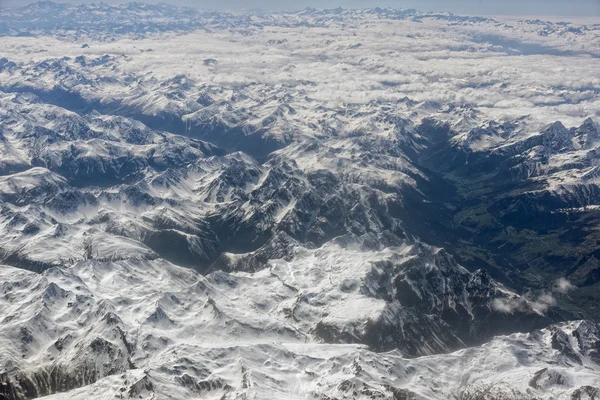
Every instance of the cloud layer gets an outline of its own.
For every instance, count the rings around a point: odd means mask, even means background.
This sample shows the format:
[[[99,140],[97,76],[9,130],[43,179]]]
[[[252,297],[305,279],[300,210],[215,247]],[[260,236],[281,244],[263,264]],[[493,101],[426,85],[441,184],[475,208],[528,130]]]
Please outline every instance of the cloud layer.
[[[398,20],[371,13],[346,11],[343,19],[331,13],[274,14],[260,17],[253,16],[245,28],[215,27],[182,35],[167,34],[135,40],[126,36],[112,37],[109,42],[100,37],[79,37],[74,40],[64,31],[65,39],[4,37],[0,46],[3,56],[24,63],[38,62],[51,57],[78,56],[96,57],[108,54],[120,57],[112,73],[164,80],[183,73],[201,85],[240,89],[250,97],[256,97],[281,86],[292,87],[296,102],[309,99],[334,108],[346,103],[394,102],[406,96],[416,101],[426,101],[475,107],[493,119],[530,115],[541,124],[560,119],[567,125],[576,125],[587,117],[600,115],[600,78],[597,73],[600,66],[600,27],[543,23],[534,21],[507,21],[485,20],[478,22],[429,18]],[[81,49],[82,42],[89,44],[89,48]]]

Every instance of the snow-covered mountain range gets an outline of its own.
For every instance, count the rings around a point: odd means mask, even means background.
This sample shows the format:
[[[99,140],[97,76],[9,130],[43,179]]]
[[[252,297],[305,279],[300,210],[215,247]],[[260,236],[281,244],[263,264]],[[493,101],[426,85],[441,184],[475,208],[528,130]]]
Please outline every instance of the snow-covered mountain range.
[[[600,356],[598,236],[600,201],[597,154],[600,148],[600,81],[588,72],[598,68],[598,25],[505,20],[386,9],[354,10],[306,10],[294,13],[228,14],[162,5],[66,5],[44,2],[0,13],[0,265],[0,399],[66,398],[71,399],[143,398],[286,399],[600,399]],[[522,77],[525,66],[544,58],[529,74],[530,81]],[[568,80],[549,71],[574,72]]]

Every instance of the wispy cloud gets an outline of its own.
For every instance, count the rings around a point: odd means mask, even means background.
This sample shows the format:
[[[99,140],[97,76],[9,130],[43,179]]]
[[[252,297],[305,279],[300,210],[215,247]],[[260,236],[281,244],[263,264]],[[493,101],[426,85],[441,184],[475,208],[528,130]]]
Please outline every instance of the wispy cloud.
[[[565,294],[574,289],[575,287],[570,281],[565,278],[558,278],[555,282],[550,291],[544,291],[540,294],[534,295],[531,293],[527,293],[523,296],[495,299],[492,306],[496,311],[507,313],[524,312],[533,310],[539,313],[543,314],[550,308],[558,304],[554,295],[555,293]]]
[[[557,280],[556,281],[554,286],[553,291],[558,293],[565,294],[575,289],[575,287],[570,281],[565,278],[562,277]]]
[[[551,292],[545,292],[537,296],[533,296],[529,294],[522,296],[498,299],[495,299],[492,304],[494,310],[510,314],[517,312],[529,312],[534,311],[541,314],[545,313],[550,308],[556,305],[556,300]]]

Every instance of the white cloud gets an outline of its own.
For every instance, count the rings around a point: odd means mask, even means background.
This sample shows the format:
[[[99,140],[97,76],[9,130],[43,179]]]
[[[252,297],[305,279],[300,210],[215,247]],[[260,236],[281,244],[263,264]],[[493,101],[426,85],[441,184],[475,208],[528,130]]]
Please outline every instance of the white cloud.
[[[555,282],[551,290],[551,292],[545,291],[537,295],[535,295],[528,293],[521,297],[512,297],[495,299],[492,304],[492,307],[497,311],[506,313],[523,312],[533,310],[539,313],[543,314],[550,308],[558,304],[553,294],[554,293],[558,293],[565,294],[576,288],[570,281],[565,278],[558,278]]]
[[[591,27],[581,35],[561,31],[562,26],[552,25],[553,31],[545,37],[539,33],[546,27],[515,21],[488,22],[463,25],[428,19],[420,23],[404,20],[388,20],[367,16],[357,16],[340,23],[334,19],[319,26],[293,26],[298,21],[316,24],[314,17],[293,15],[254,17],[263,27],[249,25],[242,34],[237,30],[215,26],[209,31],[197,31],[182,35],[163,34],[135,40],[119,35],[114,42],[92,38],[61,40],[47,37],[31,38],[2,37],[0,51],[4,57],[25,63],[23,70],[31,69],[34,63],[53,57],[117,55],[114,71],[73,65],[92,81],[103,74],[121,78],[131,74],[161,81],[182,73],[195,80],[198,87],[239,90],[244,100],[232,104],[233,109],[260,107],[262,99],[278,92],[279,85],[286,85],[298,112],[297,119],[319,119],[327,116],[318,114],[303,98],[314,99],[326,107],[338,109],[347,103],[393,102],[406,96],[417,101],[435,101],[444,104],[466,104],[479,109],[490,119],[528,115],[540,125],[559,119],[567,126],[579,125],[586,117],[600,115],[600,81],[597,72],[600,68],[600,29]],[[145,87],[96,82],[92,85],[79,83],[76,90],[98,99],[134,101],[141,91],[156,91],[152,84]],[[24,75],[37,85],[62,86],[61,77],[48,74],[40,77],[34,70]],[[12,76],[0,72],[0,80],[8,86],[24,76]],[[217,65],[203,65],[206,58],[218,59]],[[522,47],[520,55],[515,55],[510,46]],[[89,44],[89,48],[81,49],[82,40]],[[153,52],[139,51],[151,47]],[[280,44],[269,45],[274,40]]]
[[[554,286],[554,291],[560,293],[565,294],[575,289],[575,287],[570,281],[565,278],[560,277],[562,278],[557,279]]]
[[[530,293],[523,296],[504,298],[498,298],[493,301],[492,306],[496,311],[503,312],[509,314],[516,312],[527,312],[534,311],[540,314],[544,314],[548,309],[556,305],[556,301],[552,293],[544,292],[536,296],[532,296]]]

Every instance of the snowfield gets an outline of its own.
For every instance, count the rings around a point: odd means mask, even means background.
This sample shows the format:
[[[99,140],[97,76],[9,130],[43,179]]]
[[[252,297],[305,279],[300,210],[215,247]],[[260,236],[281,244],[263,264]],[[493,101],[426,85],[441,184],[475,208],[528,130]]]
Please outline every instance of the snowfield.
[[[600,64],[600,25],[586,21],[562,22],[471,17],[403,10],[313,10],[260,14],[229,14],[163,5],[70,5],[41,2],[0,14],[0,400],[51,399],[470,399],[501,400],[600,399],[599,244]]]

